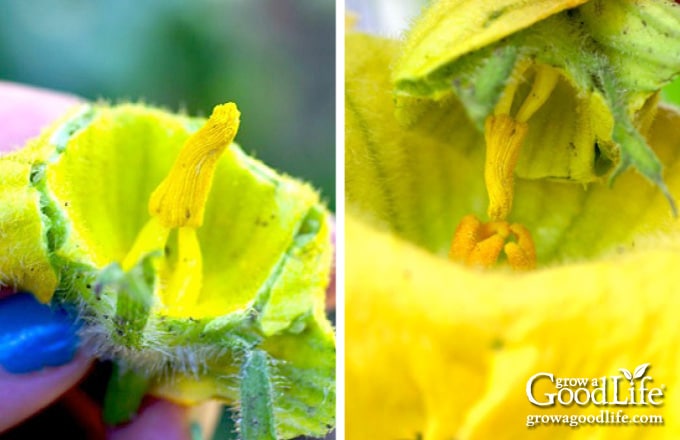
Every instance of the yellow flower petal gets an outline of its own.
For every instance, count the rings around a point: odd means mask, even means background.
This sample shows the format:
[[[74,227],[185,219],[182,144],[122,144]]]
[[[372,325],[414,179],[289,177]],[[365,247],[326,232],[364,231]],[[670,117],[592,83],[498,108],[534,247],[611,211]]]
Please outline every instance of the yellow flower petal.
[[[618,368],[652,362],[655,380],[669,389],[664,407],[631,409],[630,413],[664,414],[666,421],[664,428],[627,427],[623,434],[620,429],[605,427],[611,438],[676,438],[680,433],[680,420],[673,417],[680,408],[680,394],[674,392],[679,384],[677,371],[680,361],[674,349],[680,342],[680,332],[675,330],[675,312],[680,305],[675,278],[670,275],[680,263],[680,234],[649,242],[633,253],[591,263],[569,265],[522,275],[478,272],[450,264],[394,236],[370,227],[349,215],[347,226],[347,347],[346,370],[348,438],[363,439],[415,438],[419,432],[427,439],[459,438],[463,439],[518,438],[526,437],[526,415],[549,413],[589,414],[593,408],[556,408],[541,412],[527,401],[525,383],[535,373],[546,371],[565,377],[598,377],[618,374]],[[531,438],[581,438],[583,432],[559,426],[538,428]]]
[[[32,167],[28,164],[7,160],[0,175],[0,188],[8,188],[0,193],[0,263],[0,286],[22,286],[32,292],[42,302],[49,301],[58,283],[57,277],[49,262],[48,250],[43,241],[43,237],[46,233],[40,213],[40,193],[35,189],[22,184],[30,179]]]

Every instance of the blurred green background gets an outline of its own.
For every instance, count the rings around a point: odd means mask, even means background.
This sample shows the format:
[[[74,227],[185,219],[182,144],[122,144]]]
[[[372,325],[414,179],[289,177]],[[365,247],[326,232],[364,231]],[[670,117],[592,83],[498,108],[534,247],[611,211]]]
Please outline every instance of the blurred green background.
[[[665,102],[672,103],[676,105],[680,105],[680,77],[679,77],[662,89],[662,98]]]
[[[322,190],[323,197],[334,209],[335,141],[335,2],[331,0],[117,0],[1,0],[0,5],[0,78],[74,93],[89,99],[103,99],[114,102],[140,101],[174,110],[185,110],[193,115],[209,115],[214,104],[235,101],[243,114],[237,141],[244,149],[277,169],[309,181]]]
[[[335,2],[331,0],[117,0],[0,0],[0,79],[70,92],[92,100],[103,99],[111,102],[140,101],[175,111],[183,110],[193,115],[209,115],[215,104],[233,100],[239,105],[242,115],[237,141],[245,150],[277,169],[309,181],[320,190],[332,210],[335,204]],[[226,411],[215,438],[234,438],[233,415]]]

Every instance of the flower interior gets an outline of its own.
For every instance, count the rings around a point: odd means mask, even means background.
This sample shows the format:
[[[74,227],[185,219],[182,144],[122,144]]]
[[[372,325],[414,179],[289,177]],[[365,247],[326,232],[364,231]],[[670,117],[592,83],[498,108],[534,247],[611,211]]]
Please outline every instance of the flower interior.
[[[354,55],[348,62],[347,78],[369,78],[373,81],[347,81],[347,197],[353,212],[380,227],[385,227],[411,242],[439,255],[447,255],[456,226],[469,214],[486,219],[489,200],[484,179],[485,140],[466,115],[460,103],[450,94],[435,100],[399,96],[396,102],[392,95],[388,69],[381,67],[392,64],[398,43],[353,34],[348,39],[348,48]],[[605,112],[597,98],[582,98],[559,72],[543,103],[532,110],[527,118],[528,130],[519,154],[511,211],[506,215],[509,222],[523,225],[533,236],[538,267],[569,261],[589,259],[633,249],[672,229],[677,222],[661,191],[634,171],[625,172],[609,186],[602,174],[611,168],[610,145],[597,139],[611,139],[606,130],[611,130],[611,116]],[[665,139],[678,139],[678,124],[668,124],[675,115],[661,108],[655,121],[648,126],[648,141],[665,166],[664,178],[672,192],[680,193],[677,149]],[[529,71],[522,75],[509,113],[516,115],[535,81],[536,72]],[[584,126],[580,109],[588,107],[601,119]]]
[[[97,128],[78,132],[48,167],[46,179],[51,195],[71,226],[59,233],[70,237],[56,253],[62,258],[82,262],[100,269],[118,262],[126,272],[146,256],[151,256],[160,281],[154,284],[157,312],[170,316],[199,318],[219,316],[245,308],[276,269],[282,254],[294,247],[296,240],[319,233],[321,211],[315,204],[315,194],[306,187],[292,184],[245,155],[232,141],[238,127],[238,112],[232,103],[217,107],[208,122],[191,135],[200,125],[198,120],[169,116],[161,112],[145,114],[131,105],[98,112]],[[85,110],[72,117],[61,130],[82,128],[91,122],[92,116]],[[116,124],[127,124],[127,132],[116,130]],[[65,134],[57,132],[54,139]],[[287,205],[280,202],[286,196]],[[164,118],[160,125],[156,118]]]

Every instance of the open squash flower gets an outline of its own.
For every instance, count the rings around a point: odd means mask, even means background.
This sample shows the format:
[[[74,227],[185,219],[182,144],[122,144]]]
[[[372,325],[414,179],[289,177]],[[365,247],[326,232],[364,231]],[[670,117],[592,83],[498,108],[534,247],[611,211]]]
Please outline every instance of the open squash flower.
[[[115,366],[105,401],[105,417],[110,424],[128,420],[146,391],[187,404],[215,397],[240,407],[239,431],[244,439],[290,438],[301,435],[324,435],[334,423],[334,337],[324,310],[324,296],[329,277],[332,254],[328,213],[311,186],[275,172],[242,152],[233,142],[241,116],[233,103],[216,106],[209,119],[190,118],[139,105],[84,105],[74,109],[23,149],[0,158],[0,283],[32,292],[40,301],[62,304],[81,320],[85,349],[101,358],[114,360]]]
[[[675,273],[680,264],[680,222],[674,215],[674,194],[680,194],[680,112],[658,102],[658,90],[680,71],[680,8],[670,1],[540,1],[467,2],[435,1],[409,33],[405,43],[351,33],[347,39],[346,91],[347,303],[346,413],[348,439],[677,438],[680,434],[680,360],[676,353],[680,340],[675,314],[680,304],[680,280]]]

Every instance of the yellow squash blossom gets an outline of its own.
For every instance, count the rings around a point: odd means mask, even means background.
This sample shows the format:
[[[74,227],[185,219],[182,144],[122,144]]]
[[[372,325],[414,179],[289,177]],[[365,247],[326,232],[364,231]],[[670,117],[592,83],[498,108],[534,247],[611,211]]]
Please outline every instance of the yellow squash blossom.
[[[665,186],[668,194],[680,194],[680,111],[656,103],[656,90],[664,81],[652,78],[647,86],[632,87],[638,76],[615,69],[617,85],[629,80],[614,100],[604,90],[582,88],[571,70],[540,60],[541,54],[512,60],[483,98],[486,76],[475,77],[473,90],[456,81],[457,59],[466,53],[485,59],[473,68],[507,61],[499,47],[479,56],[487,45],[522,38],[534,31],[516,32],[542,20],[569,21],[574,16],[607,11],[606,2],[591,2],[576,10],[564,10],[582,2],[494,2],[502,12],[483,7],[477,2],[439,1],[417,23],[406,44],[353,33],[346,41],[346,193],[347,201],[346,302],[346,414],[348,439],[678,438],[680,434],[680,358],[676,348],[680,343],[675,314],[680,304],[680,225],[659,185]],[[534,239],[536,269],[516,272],[502,261],[486,269],[447,260],[456,225],[472,214],[479,218],[492,217],[484,174],[489,137],[479,130],[489,116],[493,117],[504,96],[519,97],[510,107],[510,116],[527,113],[528,132],[519,155],[508,221],[525,226]],[[554,82],[541,105],[531,104],[532,80],[540,69],[548,69],[547,82]],[[587,385],[567,385],[560,395],[557,378],[586,379]],[[465,32],[463,48],[446,44],[449,36]],[[431,50],[448,51],[444,63],[421,46],[429,41]],[[442,33],[428,40],[424,27],[441,25]],[[484,33],[507,13],[512,16],[490,35]],[[477,10],[479,15],[457,15],[456,5]],[[626,416],[649,424],[621,423],[621,411]],[[619,175],[610,187],[605,178],[616,171]],[[644,2],[611,2],[629,8]],[[519,53],[531,53],[515,40]],[[427,56],[408,58],[419,49]],[[569,401],[572,392],[583,405]],[[554,398],[555,405],[541,405]],[[600,60],[616,60],[599,54]]]
[[[311,186],[276,172],[242,152],[233,142],[241,116],[234,103],[216,106],[208,120],[172,114],[140,105],[87,104],[77,107],[20,150],[0,158],[0,284],[30,291],[42,302],[61,303],[82,321],[83,346],[93,355],[116,363],[106,398],[105,417],[110,424],[128,420],[145,391],[187,404],[215,397],[240,407],[239,429],[244,439],[268,439],[325,434],[334,424],[334,379],[335,357],[333,330],[325,315],[324,300],[332,258],[329,215]]]

